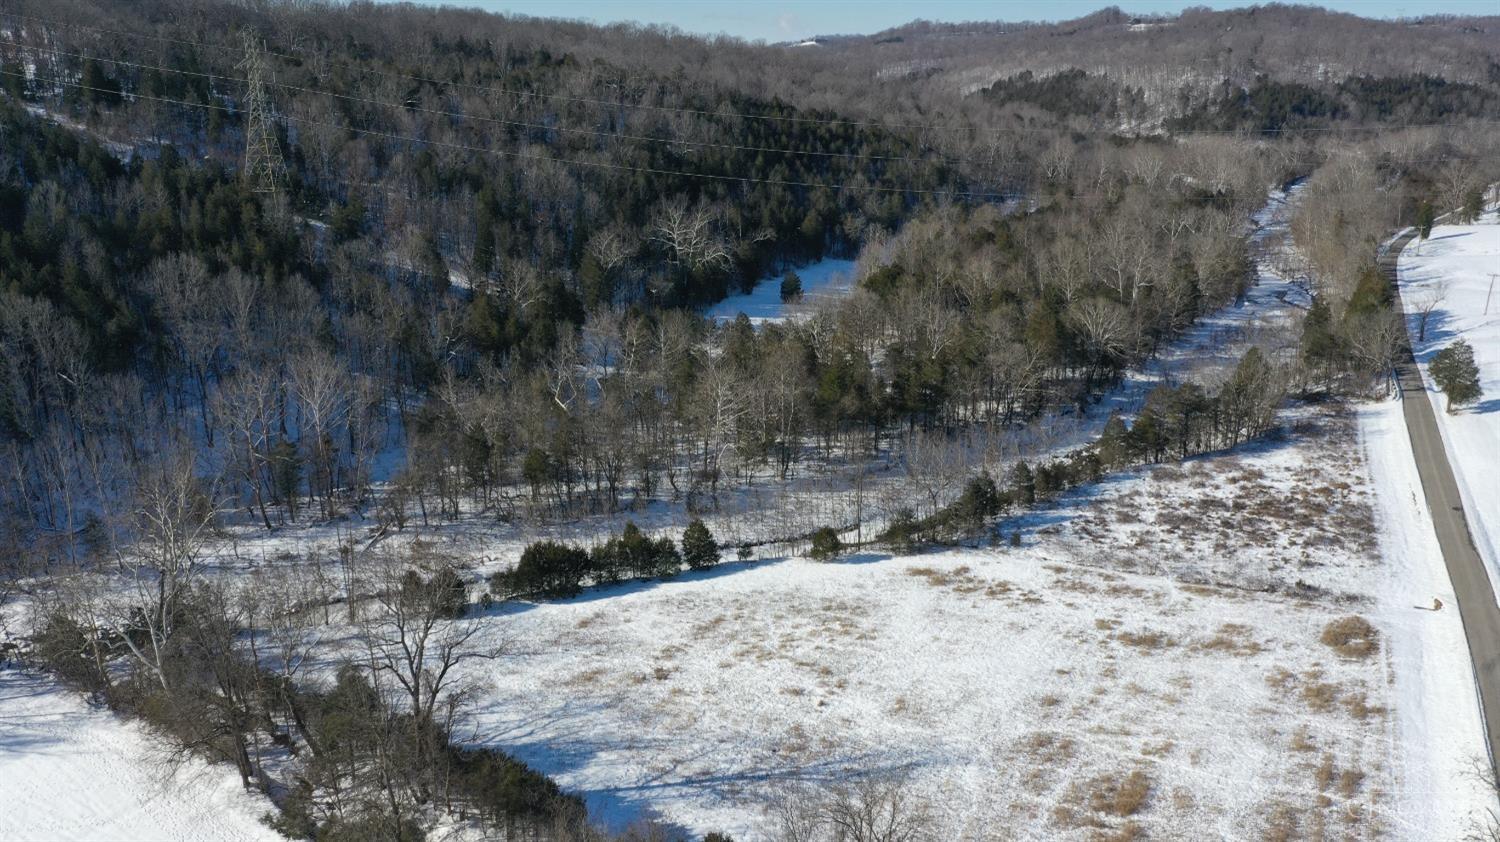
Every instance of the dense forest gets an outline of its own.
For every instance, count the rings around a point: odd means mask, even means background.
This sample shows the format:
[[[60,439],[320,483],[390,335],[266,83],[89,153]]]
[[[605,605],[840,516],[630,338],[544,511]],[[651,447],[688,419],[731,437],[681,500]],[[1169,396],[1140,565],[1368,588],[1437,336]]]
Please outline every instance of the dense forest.
[[[1401,325],[1373,260],[1380,241],[1424,208],[1473,209],[1500,174],[1500,77],[1493,19],[1384,23],[1281,6],[1133,22],[1115,10],[1063,25],[925,25],[800,48],[402,4],[73,0],[0,7],[0,575],[33,589],[48,574],[66,584],[40,589],[35,653],[71,683],[166,730],[181,747],[236,766],[244,783],[277,798],[277,828],[300,839],[420,838],[437,813],[476,815],[512,838],[597,838],[580,800],[501,752],[456,748],[462,689],[443,678],[458,661],[487,657],[453,621],[482,601],[572,595],[587,586],[713,565],[724,551],[695,519],[680,543],[629,527],[590,546],[537,542],[508,570],[481,578],[426,552],[385,553],[383,538],[469,517],[535,527],[662,509],[686,519],[808,477],[938,476],[855,523],[819,523],[817,552],[839,553],[841,532],[898,546],[967,539],[997,517],[1123,468],[1234,446],[1272,431],[1284,400],[1381,389],[1402,343]],[[1254,214],[1290,183],[1304,191],[1291,227],[1309,304],[1294,342],[1251,352],[1220,383],[1163,384],[1094,441],[1042,459],[1004,438],[1088,413],[1130,371],[1151,363],[1206,315],[1241,302],[1253,283]],[[198,573],[235,535],[283,535],[313,525],[358,533],[313,581],[265,571],[241,592]],[[852,290],[776,323],[706,319],[702,308],[787,270],[836,255],[856,262]],[[1419,61],[1314,52],[1274,69],[1275,37],[1239,52],[1219,41],[1313,26],[1332,53],[1342,28],[1394,44],[1421,30]],[[304,681],[309,625],[357,627],[331,682]],[[277,166],[271,186],[242,173],[258,94],[270,113]],[[758,525],[735,537],[740,546],[811,539],[803,525]],[[123,605],[90,572],[130,582]],[[290,756],[298,772],[272,781]]]

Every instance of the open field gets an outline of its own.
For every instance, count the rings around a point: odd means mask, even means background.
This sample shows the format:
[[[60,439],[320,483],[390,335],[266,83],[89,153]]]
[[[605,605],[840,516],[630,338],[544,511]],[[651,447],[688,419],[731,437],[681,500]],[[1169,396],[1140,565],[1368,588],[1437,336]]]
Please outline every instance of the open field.
[[[1349,411],[1337,408],[1304,411],[1297,437],[1245,453],[1145,471],[1008,525],[1023,531],[1023,546],[952,551],[907,557],[861,554],[827,565],[796,558],[722,567],[665,581],[594,590],[575,600],[505,608],[478,620],[508,640],[512,656],[476,675],[488,689],[471,722],[477,741],[504,747],[588,796],[592,807],[619,825],[648,813],[697,832],[723,828],[748,839],[768,833],[763,807],[793,785],[817,786],[850,774],[897,776],[942,812],[932,817],[944,838],[1089,838],[1099,833],[1177,838],[1191,829],[1222,837],[1456,838],[1474,817],[1483,792],[1465,772],[1482,747],[1454,611],[1423,611],[1434,597],[1452,599],[1420,512],[1379,512],[1404,505],[1414,479],[1389,426],[1400,421],[1389,404]],[[1373,492],[1372,468],[1406,492]],[[1382,560],[1379,535],[1399,564]]]

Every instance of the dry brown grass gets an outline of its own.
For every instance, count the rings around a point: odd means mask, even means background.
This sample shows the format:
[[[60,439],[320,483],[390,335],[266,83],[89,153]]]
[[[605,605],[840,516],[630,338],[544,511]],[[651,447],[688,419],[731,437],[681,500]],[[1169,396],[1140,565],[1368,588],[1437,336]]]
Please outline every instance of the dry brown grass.
[[[1320,638],[1322,643],[1332,648],[1344,657],[1360,659],[1370,657],[1378,648],[1378,632],[1367,620],[1357,615],[1350,615],[1330,622],[1324,629]]]
[[[1094,831],[1090,838],[1092,842],[1133,842],[1137,840],[1147,838],[1144,829],[1138,822],[1128,821],[1117,828],[1109,829],[1099,829]]]
[[[1294,733],[1290,743],[1291,748],[1295,751],[1302,752],[1309,752],[1316,750],[1316,744],[1311,737],[1309,729],[1306,725],[1301,725]]]
[[[1251,627],[1242,624],[1224,623],[1215,635],[1197,646],[1199,650],[1221,652],[1241,657],[1249,657],[1265,651],[1265,646],[1251,638]]]
[[[1358,792],[1366,776],[1362,771],[1355,769],[1345,769],[1340,773],[1338,783],[1340,795],[1347,800],[1353,798]]]
[[[1088,799],[1089,808],[1097,813],[1119,817],[1129,817],[1138,814],[1144,807],[1151,793],[1152,781],[1142,769],[1136,769],[1124,776],[1106,776],[1093,779],[1089,784],[1090,791]]]
[[[1332,783],[1335,775],[1334,756],[1330,753],[1324,753],[1314,772],[1314,780],[1318,791],[1326,791]]]
[[[567,680],[568,684],[575,686],[594,685],[605,675],[606,671],[601,668],[594,668],[576,674]]]
[[[1162,632],[1147,629],[1139,632],[1120,632],[1114,635],[1114,639],[1123,644],[1142,651],[1153,652],[1173,648],[1178,645],[1176,640],[1170,636]]]
[[[1275,803],[1267,813],[1266,824],[1262,837],[1265,842],[1292,842],[1303,838],[1301,831],[1301,813],[1290,805],[1285,803]]]
[[[1313,710],[1317,712],[1325,712],[1333,708],[1339,698],[1340,690],[1336,684],[1319,681],[1314,673],[1309,673],[1301,690],[1301,696],[1304,702]]]

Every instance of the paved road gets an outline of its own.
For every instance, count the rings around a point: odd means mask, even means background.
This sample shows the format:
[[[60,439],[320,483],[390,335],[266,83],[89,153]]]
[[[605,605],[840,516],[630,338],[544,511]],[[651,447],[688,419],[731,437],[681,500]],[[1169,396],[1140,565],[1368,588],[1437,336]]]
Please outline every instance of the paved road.
[[[1492,768],[1500,757],[1500,609],[1488,574],[1470,534],[1458,487],[1443,444],[1434,411],[1408,343],[1396,368],[1406,422],[1421,481],[1456,597],[1476,677]],[[1414,234],[1402,235],[1380,258],[1380,267],[1395,286],[1396,266],[1401,251]]]

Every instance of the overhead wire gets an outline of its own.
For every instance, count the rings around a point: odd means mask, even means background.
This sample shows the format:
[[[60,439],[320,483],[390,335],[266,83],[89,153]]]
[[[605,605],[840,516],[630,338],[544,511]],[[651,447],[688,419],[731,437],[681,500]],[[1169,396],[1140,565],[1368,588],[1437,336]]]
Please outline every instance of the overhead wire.
[[[908,129],[939,132],[968,130],[972,127],[925,123],[890,122],[797,116],[756,114],[732,111],[695,109],[642,103],[634,103],[523,90],[494,85],[482,85],[369,68],[352,62],[329,60],[319,56],[266,50],[265,54],[300,63],[311,57],[322,59],[332,66],[347,68],[361,74],[381,76],[439,86],[459,87],[526,98],[534,98],[619,108],[628,108],[706,116],[886,129]],[[1239,129],[1187,129],[1170,132],[1174,136],[1217,135],[1295,135],[1330,132],[1389,131],[1422,128],[1442,128],[1463,125],[1500,123],[1500,120],[1476,119],[1460,123],[1442,122],[1310,127],[1282,127],[1251,131]],[[63,28],[69,28],[239,54],[242,50],[238,47],[60,21],[12,12],[0,12],[0,15]],[[1054,128],[1010,127],[994,131],[1005,133],[1056,133]],[[1076,133],[1114,136],[1129,135],[1121,130],[1095,129]]]
[[[283,113],[280,118],[299,124],[326,127],[363,135],[523,160],[530,160],[616,171],[704,179],[720,182],[736,182],[842,191],[862,191],[997,200],[1014,198],[1003,193],[926,188],[820,182],[705,173],[526,153],[518,150],[501,149],[414,137],[397,133],[324,121]],[[138,93],[123,94],[118,91],[91,86],[68,79],[38,79],[47,83],[112,95],[118,95],[193,108],[209,108],[236,114],[236,108],[210,103],[202,103]],[[31,78],[14,71],[0,70],[0,74],[24,79]]]
[[[946,162],[985,163],[977,159],[947,156],[939,153],[924,157],[810,150],[655,137],[593,129],[582,129],[536,123],[430,108],[407,102],[393,102],[349,95],[318,88],[271,81],[267,85],[286,90],[330,97],[346,101],[425,113],[431,115],[540,131],[594,136],[607,139],[647,142],[677,146],[713,148],[737,151],[879,161],[927,163],[937,159]],[[173,73],[213,80],[246,84],[247,80],[235,76],[174,68],[42,47],[26,47],[35,52],[84,60],[100,61],[125,67]]]
[[[631,172],[710,180],[723,183],[747,183],[853,192],[863,191],[1002,201],[1018,198],[1004,193],[820,182],[723,175],[530,154],[515,150],[498,149],[422,138],[284,114],[282,118],[300,125],[318,126],[396,141],[493,155],[515,159],[554,163],[621,172]],[[124,96],[186,107],[237,113],[237,109],[228,106],[132,93]],[[1485,160],[1500,159],[1500,155],[1447,155],[1437,158],[1383,158],[1388,163],[1439,163],[1455,160]],[[61,79],[33,79],[47,83],[113,95],[121,92]],[[1073,194],[1071,200],[1109,198],[1104,194]],[[0,75],[29,79],[24,73],[0,70]]]

